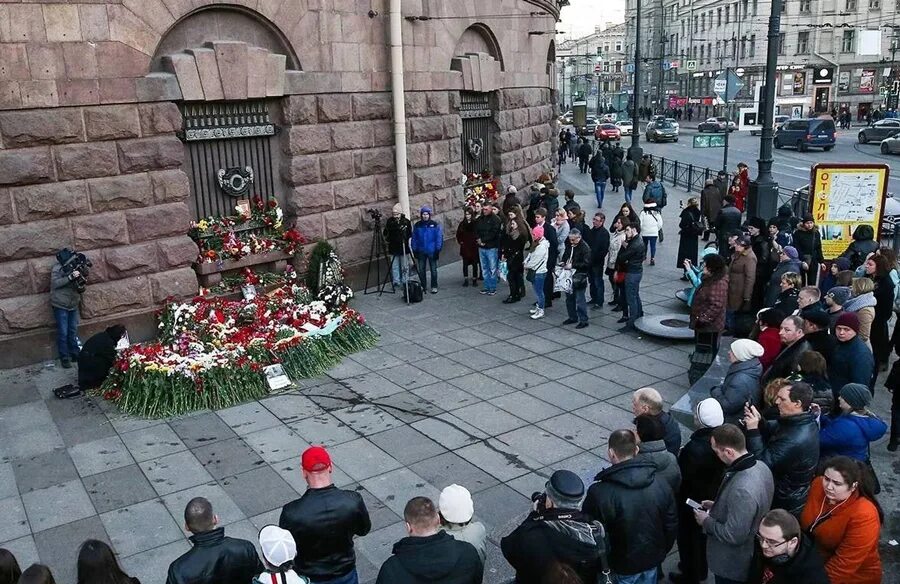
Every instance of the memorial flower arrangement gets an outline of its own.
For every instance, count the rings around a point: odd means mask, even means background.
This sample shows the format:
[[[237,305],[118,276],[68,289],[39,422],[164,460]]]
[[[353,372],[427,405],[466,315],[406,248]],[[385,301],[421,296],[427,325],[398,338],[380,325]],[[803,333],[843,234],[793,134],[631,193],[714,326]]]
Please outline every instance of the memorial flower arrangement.
[[[159,313],[159,339],[155,342],[131,346],[121,352],[111,374],[99,391],[104,398],[115,403],[126,413],[153,418],[178,415],[197,410],[223,408],[265,396],[269,391],[263,368],[279,362],[292,380],[320,375],[347,355],[373,346],[378,334],[365,323],[363,316],[348,306],[352,291],[342,283],[329,283],[316,298],[295,282],[248,300],[227,300],[221,297],[199,296],[187,302],[170,302]]]
[[[198,262],[214,262],[226,260],[238,260],[248,255],[266,253],[280,250],[292,256],[298,247],[307,241],[295,227],[285,227],[283,213],[276,200],[263,201],[260,197],[255,197],[249,204],[235,206],[235,214],[221,217],[210,217],[192,223],[188,234],[197,244],[199,248]]]
[[[465,176],[464,188],[465,206],[473,207],[476,203],[495,202],[499,197],[500,181],[486,171],[480,174],[472,173]]]

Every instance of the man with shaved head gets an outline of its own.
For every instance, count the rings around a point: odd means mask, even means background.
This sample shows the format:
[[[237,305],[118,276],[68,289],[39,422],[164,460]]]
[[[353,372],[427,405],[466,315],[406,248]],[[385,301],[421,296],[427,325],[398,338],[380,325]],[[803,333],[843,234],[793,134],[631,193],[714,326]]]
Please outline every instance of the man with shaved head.
[[[682,439],[679,423],[668,412],[663,411],[663,398],[656,389],[648,387],[635,390],[632,400],[632,410],[635,416],[649,415],[658,419],[662,423],[666,430],[664,439],[666,450],[677,456],[681,447]]]

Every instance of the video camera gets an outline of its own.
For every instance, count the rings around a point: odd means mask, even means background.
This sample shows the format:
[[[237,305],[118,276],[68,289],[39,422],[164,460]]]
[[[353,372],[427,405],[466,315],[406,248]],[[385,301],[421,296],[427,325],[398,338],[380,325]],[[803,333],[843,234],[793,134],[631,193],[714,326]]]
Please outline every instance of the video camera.
[[[64,273],[69,279],[79,293],[83,293],[86,288],[87,280],[92,263],[83,253],[75,252],[67,247],[57,253],[56,257],[62,268]],[[76,271],[78,274],[74,275]]]

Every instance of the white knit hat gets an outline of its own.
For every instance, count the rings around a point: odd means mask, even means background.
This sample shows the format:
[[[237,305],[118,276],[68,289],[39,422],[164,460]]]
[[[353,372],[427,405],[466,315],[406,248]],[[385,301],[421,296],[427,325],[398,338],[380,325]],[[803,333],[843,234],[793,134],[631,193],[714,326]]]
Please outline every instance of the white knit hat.
[[[739,362],[747,361],[753,358],[760,358],[764,353],[764,348],[758,342],[748,339],[738,339],[731,343],[730,349]]]
[[[448,522],[462,524],[469,522],[472,518],[474,513],[474,504],[470,493],[466,488],[456,484],[452,484],[442,490],[439,499],[439,510],[441,514]]]
[[[297,553],[296,543],[291,533],[275,525],[268,525],[263,527],[259,534],[259,541],[263,556],[270,565],[275,567],[279,567],[294,559]]]
[[[516,187],[513,185],[508,185],[507,189],[507,193],[509,194],[513,194],[517,193],[517,187]]]
[[[720,403],[715,398],[706,398],[698,403],[695,409],[696,416],[700,423],[705,427],[714,428],[720,426],[724,423],[724,414]]]

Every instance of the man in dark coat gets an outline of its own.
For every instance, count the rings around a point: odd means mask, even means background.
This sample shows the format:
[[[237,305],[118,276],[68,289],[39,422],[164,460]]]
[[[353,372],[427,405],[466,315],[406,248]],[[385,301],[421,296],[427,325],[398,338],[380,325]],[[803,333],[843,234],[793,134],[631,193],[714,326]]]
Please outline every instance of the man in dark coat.
[[[840,391],[847,383],[858,383],[869,386],[874,372],[874,357],[871,351],[858,335],[860,324],[857,315],[852,312],[843,312],[837,319],[835,327],[835,335],[837,342],[832,358],[828,363],[828,377],[834,393],[835,404]]]
[[[824,260],[820,233],[815,225],[814,218],[811,213],[805,213],[797,228],[793,233],[792,246],[797,249],[803,270],[804,285],[815,287],[819,273],[819,266]]]
[[[580,138],[581,143],[577,151],[579,162],[579,171],[583,174],[587,172],[590,159],[593,153],[592,147],[586,138]]]
[[[598,541],[601,535],[602,526],[577,508],[584,494],[584,485],[580,477],[568,470],[558,470],[553,473],[545,485],[545,491],[534,503],[534,509],[523,522],[509,535],[501,539],[501,550],[508,563],[516,570],[516,584],[544,584],[546,572],[557,563],[573,569],[583,582],[596,582],[597,576]]]
[[[765,421],[754,405],[746,410],[744,421],[747,430],[748,450],[769,467],[776,485],[771,508],[782,508],[798,517],[804,507],[819,459],[819,436],[816,418],[809,410],[814,394],[810,386],[802,381],[781,387],[774,400],[780,414],[777,421]]]
[[[682,441],[680,427],[674,417],[663,409],[664,402],[660,393],[652,387],[645,387],[634,391],[632,399],[632,410],[635,416],[648,415],[658,418],[665,428],[665,435],[664,440],[667,450],[677,457],[680,450]]]
[[[78,356],[78,386],[83,391],[100,387],[108,375],[116,359],[116,346],[126,333],[125,327],[117,324],[107,328],[89,338],[83,346]]]
[[[394,288],[398,288],[406,282],[409,262],[411,258],[410,242],[412,233],[412,223],[403,213],[400,203],[393,205],[392,216],[386,222],[383,231],[388,253],[392,256],[391,265],[392,283]]]
[[[588,320],[586,294],[591,264],[591,251],[578,229],[572,228],[567,239],[564,252],[560,262],[568,269],[573,269],[574,273],[571,291],[566,293],[567,319],[561,324],[565,325],[578,323],[575,328],[582,329],[588,327]]]
[[[837,343],[836,338],[830,334],[829,330],[830,322],[830,318],[827,313],[821,310],[815,310],[807,313],[804,318],[804,339],[810,346],[810,350],[819,352],[825,359],[826,363],[831,363]]]
[[[717,176],[713,182],[714,186],[718,189],[719,193],[719,201],[723,200],[728,193],[730,188],[730,185],[727,174],[724,170],[719,170]]]
[[[804,322],[802,318],[795,316],[788,316],[782,322],[779,332],[783,347],[773,362],[760,379],[760,386],[764,388],[772,379],[781,378],[787,378],[797,371],[797,364],[801,355],[810,349],[810,344],[804,340]]]
[[[606,186],[610,176],[610,171],[609,166],[604,156],[604,150],[600,149],[590,161],[591,178],[594,184],[596,198],[598,209],[602,209]]]
[[[637,581],[656,581],[657,569],[675,543],[677,532],[677,507],[674,494],[668,484],[657,478],[657,466],[651,460],[635,460],[638,448],[635,432],[631,430],[617,430],[610,435],[608,445],[608,457],[612,465],[596,475],[582,506],[582,512],[606,526],[609,545],[610,568],[616,577],[630,576]]]
[[[723,205],[719,212],[715,225],[717,246],[721,255],[726,256],[730,254],[727,245],[727,240],[728,234],[736,231],[740,232],[742,221],[742,215],[735,205],[735,201],[733,196],[729,194],[722,198]]]
[[[723,199],[723,195],[717,186],[716,187],[713,180],[707,180],[704,187],[701,192],[700,200],[701,214],[705,217],[708,228],[703,234],[703,240],[708,241],[711,230],[716,226],[719,212],[722,206]]]
[[[508,185],[506,195],[503,200],[502,205],[502,211],[504,216],[512,210],[514,206],[522,206],[521,200],[518,198],[517,189],[514,185]]]
[[[782,509],[773,509],[763,516],[758,529],[754,555],[747,583],[754,584],[829,584],[830,580],[824,567],[823,559],[817,550],[811,537],[803,533],[797,518]]]
[[[620,249],[616,261],[618,268],[625,271],[624,293],[626,303],[624,307],[623,315],[617,323],[627,323],[618,331],[627,332],[636,330],[634,322],[644,314],[640,297],[640,287],[643,271],[643,264],[646,253],[646,249],[639,234],[639,227],[634,224],[629,224],[624,228],[625,242]]]
[[[593,217],[588,239],[591,250],[591,266],[589,274],[590,282],[591,308],[599,310],[603,308],[605,292],[605,272],[606,258],[609,252],[610,244],[610,235],[605,225],[605,214],[601,211],[597,211]]]
[[[246,584],[265,570],[253,544],[248,541],[224,536],[224,527],[218,527],[218,518],[213,512],[212,506],[206,498],[196,497],[188,502],[184,512],[185,528],[194,535],[189,538],[193,545],[192,549],[173,561],[169,567],[166,584]]]
[[[481,584],[483,577],[483,565],[474,545],[456,539],[441,528],[440,516],[433,502],[426,497],[415,497],[405,505],[404,518],[409,536],[402,539],[393,546],[392,556],[383,563],[379,572],[376,584]]]

